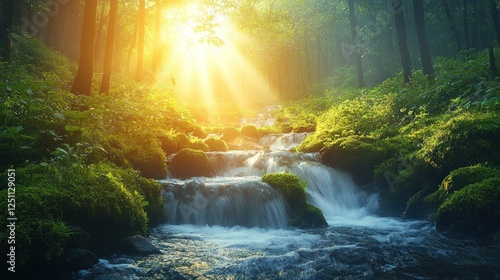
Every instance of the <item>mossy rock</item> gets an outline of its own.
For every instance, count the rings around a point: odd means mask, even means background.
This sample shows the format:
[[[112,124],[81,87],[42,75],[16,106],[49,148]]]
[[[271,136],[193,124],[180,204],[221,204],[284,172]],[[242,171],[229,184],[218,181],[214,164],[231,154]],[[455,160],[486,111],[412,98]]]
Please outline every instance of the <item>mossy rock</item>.
[[[215,176],[215,170],[212,161],[208,157],[203,151],[186,148],[181,150],[173,157],[169,166],[172,173],[176,178],[203,177],[211,177]]]
[[[489,113],[465,113],[438,124],[433,135],[425,140],[422,149],[418,152],[418,156],[425,162],[441,172],[441,174],[446,174],[460,167],[469,166],[481,163],[487,163],[495,165],[500,164],[500,118],[497,114]]]
[[[257,128],[255,126],[251,125],[244,125],[240,130],[242,136],[244,136],[257,140],[259,139],[259,132]]]
[[[239,130],[235,128],[231,127],[227,127],[223,129],[221,139],[227,142],[230,142],[237,139],[239,137],[241,137],[241,134]]]
[[[463,232],[468,234],[479,235],[493,234],[500,229],[500,224],[497,222],[500,221],[500,176],[490,178],[478,183],[471,184],[454,193],[449,199],[440,206],[437,212],[436,227],[439,231]]]
[[[479,164],[477,165],[464,167],[454,170],[443,179],[438,189],[424,197],[423,202],[423,208],[431,220],[435,219],[437,209],[454,193],[462,189],[468,185],[480,182],[486,179],[494,177],[499,174],[500,170]]]
[[[133,166],[133,168],[141,172],[141,175],[148,178],[158,179],[162,179],[166,178],[167,170],[165,162],[166,160],[166,156],[164,152],[160,146],[158,142],[152,142],[146,145],[136,146],[131,148],[125,152],[125,157],[128,162]]]
[[[307,203],[305,187],[307,183],[301,180],[297,175],[289,173],[274,173],[265,175],[262,179],[262,181],[281,191],[283,194],[289,208],[289,221],[290,225],[301,228],[318,227],[326,226],[327,224],[325,219],[320,209]]]
[[[353,136],[339,139],[324,148],[321,153],[321,161],[325,164],[334,168],[339,168],[347,171],[352,174],[353,178],[357,184],[362,185],[366,184],[374,179],[374,168],[395,153],[394,147],[389,142],[368,137],[358,136]]]
[[[228,151],[228,146],[226,142],[224,140],[217,138],[216,138],[211,137],[204,140],[204,143],[209,147],[210,151],[219,151],[223,152]]]
[[[141,181],[136,182],[135,178],[142,178],[134,171],[121,169],[107,164],[100,163],[86,166],[76,164],[63,168],[47,164],[31,165],[16,169],[16,189],[17,215],[24,218],[16,222],[16,260],[19,267],[26,265],[34,266],[43,264],[47,265],[58,258],[69,248],[73,246],[83,248],[102,249],[127,236],[138,234],[146,235],[148,219],[143,207],[148,203],[143,195],[139,193],[138,185]],[[7,190],[1,190],[0,197],[7,202]],[[133,174],[133,179],[122,174]],[[4,212],[0,217],[6,219]]]
[[[485,179],[497,176],[500,172],[500,170],[495,168],[478,164],[471,166],[463,167],[452,171],[449,175],[445,177],[440,186],[441,191],[445,194],[449,195],[461,189],[467,185],[483,181]]]

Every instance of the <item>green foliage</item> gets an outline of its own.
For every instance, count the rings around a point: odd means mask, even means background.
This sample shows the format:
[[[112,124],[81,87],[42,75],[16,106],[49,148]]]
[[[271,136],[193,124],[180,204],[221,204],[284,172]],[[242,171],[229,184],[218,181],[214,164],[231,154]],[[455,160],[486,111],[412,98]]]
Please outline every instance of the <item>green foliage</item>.
[[[48,262],[59,256],[69,247],[95,247],[108,246],[124,237],[135,234],[146,234],[148,219],[145,210],[150,215],[153,222],[157,223],[164,219],[165,215],[160,193],[160,187],[158,183],[139,176],[137,172],[102,163],[88,166],[74,164],[63,168],[46,163],[29,165],[16,169],[16,216],[23,217],[16,222],[16,234],[17,254],[20,266],[34,262]],[[1,190],[2,203],[7,202],[7,190]],[[2,218],[6,221],[6,213],[2,212]]]
[[[215,176],[215,170],[212,162],[204,152],[199,150],[196,150],[188,148],[185,148],[180,151],[173,157],[169,166],[171,172],[175,177],[180,178],[186,178],[200,176],[211,177]]]
[[[361,136],[369,136],[379,138],[394,134],[390,126],[396,122],[392,112],[393,95],[380,96],[372,95],[364,95],[355,99],[345,101],[339,104],[334,105],[327,111],[317,118],[316,122],[318,123],[316,133],[306,139],[298,148],[298,150],[307,152],[318,151],[322,147],[334,142],[341,138],[358,135]]]
[[[307,203],[305,187],[307,183],[301,180],[297,175],[289,173],[273,173],[263,176],[262,181],[281,191],[282,192],[287,203],[290,208],[291,213],[289,222],[292,226],[303,227],[314,227],[325,226],[326,222],[322,213],[319,209]]]
[[[443,171],[443,173],[447,173],[459,167],[488,162],[492,164],[500,164],[500,118],[496,113],[465,113],[437,122],[433,128],[433,133],[429,138],[425,139],[422,148],[417,154],[425,162],[433,167]]]
[[[205,138],[204,143],[209,146],[210,151],[221,151],[223,152],[228,151],[228,147],[227,143],[224,140],[217,138],[210,137],[206,139]]]
[[[472,184],[454,193],[449,200],[443,203],[439,208],[437,212],[436,228],[442,231],[449,230],[457,232],[464,232],[472,234],[490,234],[500,229],[498,222],[500,219],[500,177],[496,176],[482,181],[482,182]]]
[[[265,175],[262,179],[263,182],[267,183],[273,187],[279,189],[284,195],[285,199],[289,205],[293,209],[303,209],[307,206],[305,188],[306,182],[302,181],[297,175],[289,173],[274,173]]]

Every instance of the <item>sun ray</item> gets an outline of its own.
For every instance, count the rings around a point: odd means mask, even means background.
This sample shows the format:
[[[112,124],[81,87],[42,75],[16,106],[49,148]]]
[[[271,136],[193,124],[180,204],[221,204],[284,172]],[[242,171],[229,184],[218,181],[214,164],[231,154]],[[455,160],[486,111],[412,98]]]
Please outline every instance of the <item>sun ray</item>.
[[[260,105],[264,102],[272,103],[276,101],[268,82],[253,64],[245,52],[245,48],[251,43],[251,38],[238,31],[227,17],[217,17],[218,25],[216,36],[225,43],[220,47],[198,42],[204,38],[193,29],[196,24],[193,20],[196,14],[201,13],[200,6],[190,5],[185,7],[183,11],[167,15],[169,22],[177,22],[177,24],[165,28],[164,38],[169,38],[169,48],[170,54],[165,60],[163,77],[169,77],[175,81],[175,91],[178,96],[187,102],[204,106],[215,114],[210,118],[215,119],[217,103],[229,103],[235,107],[249,107],[253,102]],[[181,14],[184,22],[180,22],[177,16]]]

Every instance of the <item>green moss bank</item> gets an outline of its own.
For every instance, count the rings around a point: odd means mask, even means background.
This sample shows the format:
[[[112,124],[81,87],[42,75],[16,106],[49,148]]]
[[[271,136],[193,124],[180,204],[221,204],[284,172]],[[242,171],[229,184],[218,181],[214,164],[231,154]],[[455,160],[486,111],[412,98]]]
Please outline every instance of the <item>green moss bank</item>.
[[[289,207],[290,219],[289,221],[290,225],[302,228],[317,227],[327,226],[326,221],[320,209],[306,202],[306,195],[305,188],[306,182],[302,181],[298,176],[290,173],[274,173],[265,175],[261,180],[282,192]]]

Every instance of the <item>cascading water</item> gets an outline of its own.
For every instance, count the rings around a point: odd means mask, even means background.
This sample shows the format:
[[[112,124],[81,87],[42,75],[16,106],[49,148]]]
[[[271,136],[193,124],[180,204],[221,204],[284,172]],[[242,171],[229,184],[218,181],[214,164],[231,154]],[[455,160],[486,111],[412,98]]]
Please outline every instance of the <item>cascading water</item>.
[[[162,181],[169,223],[153,229],[150,238],[151,242],[162,251],[162,255],[144,256],[115,256],[101,261],[92,268],[74,275],[73,279],[327,279],[500,279],[500,247],[496,245],[484,245],[469,239],[451,239],[437,232],[431,223],[424,221],[406,221],[395,218],[379,217],[375,215],[378,208],[377,195],[360,190],[348,173],[322,165],[315,154],[303,154],[287,151],[302,141],[306,134],[269,135],[260,141],[260,145],[270,147],[265,151],[236,151],[207,153],[214,163],[217,177],[182,180],[171,179]],[[308,201],[321,209],[329,224],[329,228],[302,230],[287,227],[285,206],[281,193],[261,182],[260,178],[265,174],[282,171],[294,173],[307,182]],[[260,117],[267,118],[259,123],[273,122],[269,115],[270,110]]]
[[[167,222],[173,224],[217,225],[230,227],[239,225],[249,227],[280,228],[287,228],[287,218],[284,200],[280,192],[261,181],[259,177],[232,178],[227,177],[213,179],[199,178],[185,181],[171,180],[165,182],[162,194],[167,208]]]

